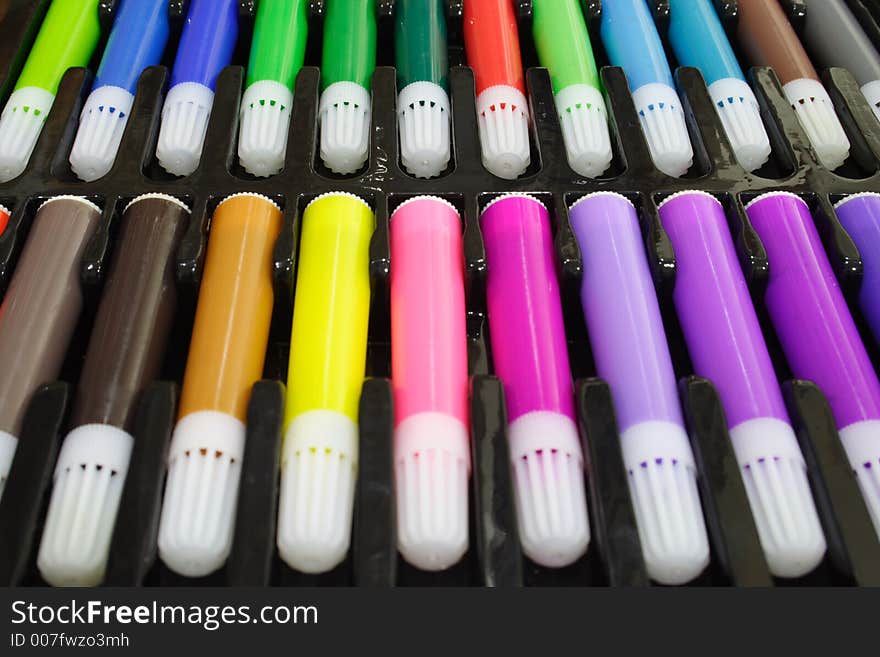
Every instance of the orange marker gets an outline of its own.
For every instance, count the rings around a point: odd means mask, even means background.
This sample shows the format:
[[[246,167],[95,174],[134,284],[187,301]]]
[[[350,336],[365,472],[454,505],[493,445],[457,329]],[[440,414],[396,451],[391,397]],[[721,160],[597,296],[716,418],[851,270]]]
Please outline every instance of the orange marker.
[[[230,196],[215,209],[181,397],[179,419],[174,431],[169,458],[169,470],[159,530],[159,553],[165,564],[174,571],[190,577],[206,576],[223,565],[231,546],[234,514],[244,448],[246,413],[252,387],[262,376],[273,306],[272,252],[283,221],[279,206],[263,196],[249,193]]]
[[[2,235],[5,230],[7,224],[11,214],[9,210],[4,206],[0,205],[0,235]]]

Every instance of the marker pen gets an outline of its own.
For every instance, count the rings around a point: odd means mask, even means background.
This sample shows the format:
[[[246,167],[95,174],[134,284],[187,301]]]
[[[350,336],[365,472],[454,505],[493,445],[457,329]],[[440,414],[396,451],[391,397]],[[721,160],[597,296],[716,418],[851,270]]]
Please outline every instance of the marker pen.
[[[361,198],[342,192],[320,195],[307,206],[303,217],[289,363],[282,454],[277,543],[283,561],[305,574],[329,571],[344,559],[350,543],[351,527],[358,460],[358,407],[365,374],[370,299],[369,246],[376,222],[372,210]]]
[[[446,167],[451,156],[450,133],[450,105],[448,93],[448,63],[445,3],[441,0],[398,0],[395,6],[395,59],[397,68],[398,100],[398,116],[402,165],[407,171],[416,177],[429,178],[439,175]]]
[[[683,176],[693,163],[693,150],[688,133],[681,101],[678,95],[659,35],[645,0],[615,0],[603,4],[600,33],[611,64],[622,67],[627,76],[640,123],[656,167],[671,177]]]
[[[863,265],[863,277],[859,297],[861,310],[871,329],[876,340],[880,345],[880,194],[869,192],[849,196],[833,206],[842,225],[853,240],[859,251]]]
[[[508,432],[514,492],[521,544],[525,554],[538,564],[557,568],[573,563],[586,552],[590,538],[584,476],[584,462],[575,421],[574,400],[548,211],[536,198],[518,193],[499,197],[484,208],[480,221],[485,243],[487,264],[487,301],[491,346],[495,370],[504,387],[508,416]]]
[[[876,529],[880,532],[880,385],[824,250],[806,202],[798,196],[784,192],[771,192],[756,198],[746,206],[746,211],[767,252],[770,265],[770,278],[764,301],[794,376],[815,382],[828,399],[842,442],[862,491]]]
[[[656,294],[649,270],[636,211],[630,200],[613,192],[597,192],[583,197],[570,208],[570,220],[582,253],[583,269],[581,299],[598,375],[611,386],[620,433],[621,446],[645,561],[651,579],[664,584],[684,584],[702,573],[709,561],[709,545],[697,487],[697,471],[681,411],[677,385]]]
[[[610,165],[613,156],[611,147],[606,106],[586,24],[578,0],[533,0],[533,33],[540,63],[549,70],[569,164],[577,174],[592,178],[601,175]]]
[[[54,381],[59,374],[83,305],[80,270],[83,251],[101,220],[101,209],[83,197],[57,196],[43,203],[37,212],[8,289],[0,307],[0,496],[12,462],[26,409],[34,392],[40,385]]]
[[[849,155],[850,144],[836,114],[831,100],[786,16],[777,0],[740,0],[737,38],[753,66],[769,66],[774,69],[783,86],[783,90],[799,119],[823,166],[832,170],[842,165]]]
[[[324,28],[319,115],[321,129],[320,152],[323,162],[331,171],[341,174],[351,174],[363,167],[368,158],[371,117],[371,80],[376,64],[376,37],[377,29],[374,0],[328,0]]]
[[[172,72],[170,87],[164,102],[156,154],[160,165],[170,173],[180,176],[190,175],[198,167],[213,103],[216,80],[222,69],[231,62],[238,35],[238,0],[192,0],[183,30]]]
[[[146,68],[160,64],[169,37],[168,0],[123,0],[119,9],[91,92],[80,115],[80,124],[70,156],[71,168],[76,175],[87,182],[99,179],[108,173],[114,162],[133,103],[139,77]]]
[[[285,158],[296,77],[304,62],[308,33],[308,0],[261,0],[257,8],[253,38],[247,72],[247,86],[242,99],[240,116],[241,124],[238,147],[239,160],[246,171],[257,176],[270,176],[281,171]]]
[[[426,570],[443,570],[459,561],[468,548],[468,477],[470,469],[468,419],[468,371],[465,299],[463,273],[464,265],[461,218],[453,206],[439,198],[422,196],[404,201],[390,218],[392,375],[395,417],[395,466],[399,550],[409,563]]]
[[[262,376],[273,306],[272,252],[283,221],[280,209],[274,202],[259,194],[247,193],[228,196],[214,211],[180,402],[179,417],[171,441],[167,479],[158,535],[159,554],[164,563],[177,573],[191,577],[205,576],[223,566],[230,550],[244,448],[246,414],[252,387]]]
[[[669,40],[680,65],[700,68],[708,87],[709,93],[739,163],[748,171],[756,170],[767,161],[771,152],[769,138],[762,122],[758,102],[751,88],[747,82],[711,0],[670,0]]]
[[[514,179],[523,174],[530,164],[529,115],[516,19],[511,0],[471,0],[464,4],[464,38],[467,61],[474,73],[476,86],[476,107],[483,163],[486,169],[500,178]]]
[[[671,195],[659,205],[659,216],[675,250],[676,270],[674,303],[696,373],[714,383],[725,411],[731,439],[770,571],[778,577],[799,577],[813,570],[824,556],[826,545],[807,478],[806,466],[784,405],[783,398],[732,240],[721,203],[713,196],[701,191],[687,191]]]
[[[132,200],[123,213],[118,241],[95,320],[76,394],[71,421],[72,430],[61,445],[54,476],[54,486],[44,527],[37,564],[44,579],[54,586],[95,586],[102,581],[134,440],[131,425],[142,390],[160,375],[167,340],[173,324],[176,304],[174,273],[176,250],[188,224],[189,209],[174,197],[150,193]]]
[[[9,209],[4,206],[0,205],[0,235],[2,235],[8,223],[11,213]]]
[[[0,182],[6,182],[17,177],[24,171],[55,98],[59,84],[65,72],[72,67],[87,66],[100,37],[98,10],[99,0],[54,0],[49,8],[13,91],[0,117]]]
[[[841,67],[849,69],[861,87],[862,92],[876,115],[880,120],[880,54],[868,37],[847,5],[843,0],[822,0],[810,3],[807,13],[803,34],[804,44],[814,59],[822,68]]]

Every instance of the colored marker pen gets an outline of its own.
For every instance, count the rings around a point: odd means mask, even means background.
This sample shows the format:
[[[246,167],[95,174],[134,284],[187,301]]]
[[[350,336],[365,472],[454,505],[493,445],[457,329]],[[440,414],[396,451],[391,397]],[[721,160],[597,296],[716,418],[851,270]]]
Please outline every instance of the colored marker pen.
[[[8,223],[11,213],[9,209],[4,206],[0,205],[0,235],[2,235]]]
[[[171,441],[168,472],[158,535],[159,556],[175,572],[192,578],[207,575],[223,566],[231,547],[246,429],[246,415],[252,387],[262,376],[273,306],[272,253],[282,222],[281,210],[274,202],[255,193],[229,195],[214,211],[179,408],[179,417]]]
[[[487,264],[487,303],[492,354],[496,372],[504,387],[508,416],[508,435],[514,491],[521,544],[525,554],[538,564],[559,568],[573,563],[585,553],[591,537],[585,496],[584,463],[575,420],[574,400],[548,211],[536,198],[516,193],[496,199],[483,210],[480,223],[485,243]]]
[[[222,69],[231,62],[238,35],[238,2],[234,0],[192,0],[183,30],[172,72],[170,88],[164,102],[156,155],[161,166],[174,175],[185,176],[194,172],[198,166],[213,105],[216,80]]]
[[[648,575],[658,582],[669,585],[686,583],[702,573],[709,561],[709,545],[697,487],[697,471],[681,411],[674,371],[635,209],[629,200],[613,192],[597,192],[583,197],[570,208],[570,220],[582,253],[583,269],[581,299],[598,375],[611,386],[620,432],[621,446]]]
[[[732,442],[770,572],[779,577],[799,577],[813,570],[823,558],[826,544],[808,482],[805,462],[788,418],[783,398],[732,240],[722,205],[714,196],[698,191],[687,191],[671,195],[659,205],[659,215],[675,251],[676,275],[673,299],[696,374],[714,383],[724,408]]]
[[[461,217],[452,205],[438,198],[422,196],[407,200],[390,216],[391,269],[392,375],[395,417],[395,469],[399,550],[409,563],[426,570],[442,570],[458,562],[468,548],[468,477],[470,469],[468,419],[468,367]]]
[[[645,0],[616,0],[603,3],[600,34],[611,64],[622,67],[626,74],[643,131],[656,167],[669,176],[676,177],[683,176],[693,163],[693,150],[688,133],[681,101],[676,91],[670,68],[660,38]]]
[[[49,8],[13,91],[0,117],[0,182],[6,182],[17,177],[24,171],[54,101],[60,81],[68,68],[88,65],[100,36],[98,10],[99,0],[54,0]]]
[[[708,87],[709,93],[739,163],[748,171],[756,170],[767,161],[771,152],[769,138],[763,125],[757,100],[751,88],[747,82],[711,0],[670,0],[669,40],[680,65],[700,68]]]
[[[613,156],[611,147],[606,106],[586,24],[578,0],[533,0],[533,32],[540,63],[549,70],[569,164],[580,175],[592,178],[601,175],[610,165]]]
[[[813,381],[827,397],[844,446],[875,526],[880,534],[880,389],[880,385],[824,250],[806,202],[798,196],[784,192],[772,192],[758,197],[746,206],[746,211],[767,252],[770,265],[770,279],[764,300],[792,372],[796,378]]]
[[[26,410],[33,394],[40,385],[54,381],[59,374],[83,305],[80,270],[83,251],[101,220],[101,209],[83,197],[59,196],[48,200],[38,209],[8,289],[0,307],[0,495],[13,459]]]
[[[799,119],[822,165],[831,170],[841,166],[849,155],[850,144],[836,114],[831,100],[778,1],[758,0],[740,0],[737,34],[740,44],[754,66],[769,66],[774,69],[783,86],[783,90]]]
[[[872,331],[876,341],[880,344],[880,194],[867,192],[849,196],[835,204],[835,211],[842,225],[854,242],[859,251],[863,265],[863,277],[859,297],[859,301],[862,312]]]
[[[169,37],[168,0],[123,0],[119,9],[90,94],[80,115],[80,124],[70,156],[71,168],[76,175],[87,182],[99,179],[108,173],[114,162],[133,103],[139,76],[148,67],[160,64]]]
[[[807,13],[803,34],[804,44],[814,59],[822,68],[841,67],[849,69],[861,87],[862,92],[876,115],[880,120],[880,54],[868,37],[844,0],[823,0],[810,3]]]
[[[150,194],[134,199],[123,212],[119,240],[97,312],[76,394],[71,422],[73,428],[61,445],[54,476],[54,486],[41,540],[37,564],[44,579],[54,586],[95,586],[103,580],[110,545],[134,440],[131,427],[140,395],[146,386],[160,376],[167,340],[174,321],[176,298],[174,275],[176,250],[188,224],[189,209],[175,198],[159,194]]]
[[[358,460],[358,408],[365,375],[370,299],[369,244],[376,224],[372,210],[360,197],[341,192],[320,195],[307,206],[303,217],[289,363],[282,454],[277,543],[281,557],[291,567],[308,574],[329,571],[343,561],[349,548]]]
[[[323,162],[331,171],[341,174],[353,174],[367,162],[371,121],[371,80],[376,64],[376,32],[375,4],[373,0],[327,0],[322,59],[322,74],[319,118],[321,129],[320,152]]]
[[[445,3],[441,0],[398,0],[395,6],[395,50],[398,81],[398,119],[400,135],[401,160],[405,169],[415,177],[430,178],[439,175],[446,167],[451,156],[450,133],[450,106],[448,92],[448,63]]]
[[[511,0],[470,0],[464,4],[464,37],[467,60],[475,75],[476,91],[476,107],[483,163],[486,169],[500,178],[514,179],[523,174],[530,164],[529,115],[516,19]]]
[[[296,77],[304,62],[308,33],[308,0],[261,0],[257,8],[253,38],[247,72],[247,84],[241,105],[241,126],[238,148],[239,159],[246,171],[257,176],[271,176],[281,171],[285,158]]]

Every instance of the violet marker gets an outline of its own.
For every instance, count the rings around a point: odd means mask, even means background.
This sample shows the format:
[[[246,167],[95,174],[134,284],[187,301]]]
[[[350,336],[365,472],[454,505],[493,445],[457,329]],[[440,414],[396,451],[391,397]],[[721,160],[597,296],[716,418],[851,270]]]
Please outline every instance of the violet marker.
[[[623,196],[610,192],[597,192],[583,197],[570,208],[571,223],[582,253],[583,267],[581,298],[598,375],[610,385],[621,433],[620,440],[646,565],[651,579],[664,584],[684,584],[699,575],[709,563],[709,544],[700,504],[695,463],[682,416],[673,367],[634,206]]]
[[[798,378],[814,381],[827,397],[843,444],[860,486],[876,529],[880,534],[880,381],[873,369],[823,247],[806,202],[798,196],[785,192],[771,192],[757,197],[746,206],[746,211],[767,252],[770,265],[770,278],[765,298],[767,308],[793,374]]]
[[[509,422],[508,433],[520,538],[524,553],[538,564],[560,568],[574,562],[587,551],[590,535],[585,490],[583,457],[575,420],[574,399],[559,290],[555,272],[553,242],[548,211],[537,198],[521,194],[508,194],[489,203],[479,218],[485,243],[488,270],[487,299],[491,345],[496,372],[504,386]]]
[[[713,196],[701,191],[683,191],[667,197],[658,208],[661,222],[671,240],[675,254],[676,272],[673,300],[696,374],[712,381],[718,391],[727,419],[729,432],[768,565],[773,574],[780,577],[799,577],[813,570],[823,558],[826,544],[808,482],[806,465],[787,414],[782,394],[727,224],[722,204]]]

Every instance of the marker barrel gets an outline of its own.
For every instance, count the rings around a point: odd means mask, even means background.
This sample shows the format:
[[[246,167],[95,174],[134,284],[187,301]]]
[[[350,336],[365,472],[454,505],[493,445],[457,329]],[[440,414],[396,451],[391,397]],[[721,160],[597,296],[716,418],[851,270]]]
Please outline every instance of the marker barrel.
[[[526,93],[519,43],[517,24],[511,0],[479,0],[464,3],[464,35],[467,60],[475,75],[477,96],[489,88],[497,86],[513,87],[522,94]]]
[[[670,12],[669,39],[679,64],[683,66],[692,66],[700,69],[708,86],[721,79],[734,78],[745,81],[745,77],[719,18],[710,0],[670,0]]]
[[[171,77],[171,87],[188,82],[199,84],[213,91],[220,71],[231,62],[238,35],[238,2],[234,0],[191,0],[191,4],[181,37]]]
[[[376,49],[377,29],[374,0],[329,0],[326,11],[321,74],[323,91],[337,82],[352,82],[369,91],[376,62]]]
[[[167,0],[124,0],[114,23],[92,89],[108,86],[118,87],[134,94],[136,90],[138,79],[143,70],[160,63],[169,37],[168,5]]]
[[[880,195],[870,193],[853,195],[836,204],[835,209],[839,220],[858,248],[863,265],[863,276],[859,297],[860,307],[877,341],[880,345]]]
[[[11,214],[10,210],[3,206],[0,206],[0,236],[4,232]]]
[[[168,475],[159,532],[159,554],[172,570],[187,576],[205,576],[223,565],[230,549],[244,444],[247,407],[253,385],[262,376],[273,306],[272,252],[283,221],[278,206],[265,197],[250,193],[228,196],[214,211],[180,402],[179,416],[170,447]]]
[[[468,546],[468,475],[470,463],[468,444],[468,387],[466,317],[463,273],[464,265],[461,218],[456,210],[446,202],[434,197],[419,197],[403,202],[390,219],[391,263],[392,378],[394,391],[395,427],[395,464],[398,518],[398,543],[405,558],[418,567],[431,570],[444,569],[459,561]]]
[[[601,91],[601,84],[585,21],[578,0],[533,0],[533,29],[537,51],[541,64],[549,69],[554,94],[572,85],[587,84]]]
[[[443,0],[398,0],[395,7],[395,59],[397,70],[398,89],[402,90],[406,86],[415,82],[425,81],[438,85],[448,92],[448,65],[446,20]]]
[[[349,548],[358,452],[358,406],[365,376],[370,301],[369,246],[375,226],[374,213],[362,199],[345,193],[330,193],[313,200],[303,213],[286,398],[278,531],[278,546],[283,560],[302,572],[325,572],[343,560]]]

